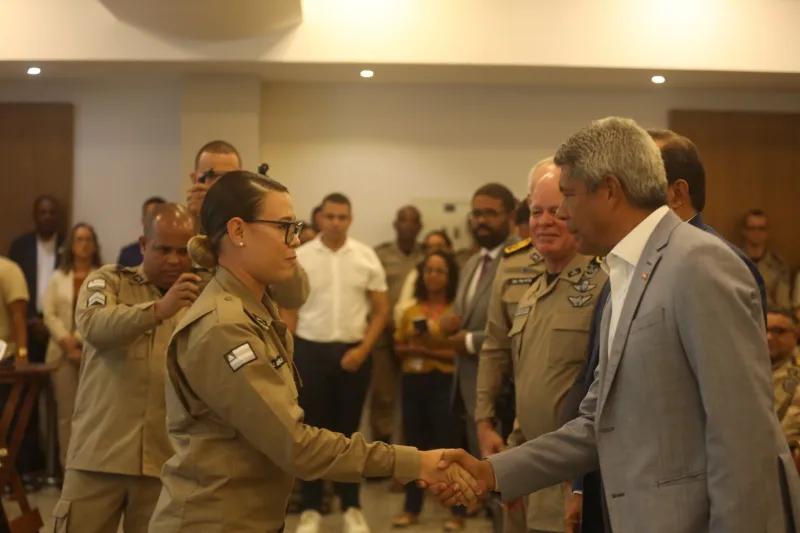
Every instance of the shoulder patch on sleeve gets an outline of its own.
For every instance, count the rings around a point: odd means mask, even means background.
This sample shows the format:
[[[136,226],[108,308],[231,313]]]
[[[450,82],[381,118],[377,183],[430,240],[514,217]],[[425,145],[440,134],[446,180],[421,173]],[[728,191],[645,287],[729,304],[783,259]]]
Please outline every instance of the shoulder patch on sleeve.
[[[106,305],[107,298],[105,294],[99,292],[91,293],[87,299],[87,307],[102,307]]]
[[[248,364],[256,360],[256,356],[249,343],[244,343],[226,354],[225,355],[225,360],[233,372],[237,371]]]
[[[514,244],[510,245],[504,249],[503,253],[505,257],[507,257],[521,251],[533,247],[531,240],[528,238]]]
[[[107,285],[106,280],[100,278],[96,278],[87,283],[87,288],[90,289],[105,289]]]

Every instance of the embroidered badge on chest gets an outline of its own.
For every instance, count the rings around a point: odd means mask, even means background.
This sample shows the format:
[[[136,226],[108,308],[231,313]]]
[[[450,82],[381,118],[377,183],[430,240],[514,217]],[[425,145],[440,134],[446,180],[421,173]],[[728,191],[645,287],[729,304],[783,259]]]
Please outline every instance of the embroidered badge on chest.
[[[92,293],[87,300],[87,307],[95,307],[97,306],[102,307],[106,305],[106,295],[102,293]]]
[[[596,288],[597,286],[596,284],[592,284],[587,280],[585,279],[578,284],[574,284],[573,287],[576,291],[583,293],[588,292]]]
[[[574,277],[580,274],[582,270],[581,268],[575,268],[566,275],[569,277]]]
[[[284,358],[280,355],[278,355],[271,363],[272,365],[276,370],[283,366],[286,362]]]
[[[106,281],[103,279],[94,279],[87,284],[87,289],[102,289],[106,288]]]
[[[591,299],[592,299],[592,295],[582,295],[580,296],[569,296],[568,298],[573,307],[578,308],[586,306]]]
[[[268,328],[266,320],[265,321],[262,317],[255,315],[253,317],[256,323],[263,327],[264,328]]]
[[[594,277],[598,272],[600,270],[600,266],[595,263],[591,263],[586,267],[585,276],[588,278]]]
[[[526,315],[530,313],[531,307],[527,306],[528,307],[524,307],[518,308],[515,314],[515,317]]]
[[[144,278],[139,274],[137,274],[132,278],[135,283],[140,284],[144,284],[145,282]]]
[[[248,364],[256,360],[256,356],[248,342],[242,345],[241,345],[225,355],[225,359],[232,371],[236,372],[237,371]]]

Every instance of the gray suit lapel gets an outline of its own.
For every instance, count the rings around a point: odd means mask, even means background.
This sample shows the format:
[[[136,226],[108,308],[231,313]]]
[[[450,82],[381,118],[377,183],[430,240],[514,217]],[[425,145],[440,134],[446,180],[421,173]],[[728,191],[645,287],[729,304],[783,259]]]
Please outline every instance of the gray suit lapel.
[[[481,301],[481,296],[491,287],[505,248],[511,244],[515,243],[517,239],[508,238],[503,244],[499,254],[493,260],[490,264],[488,271],[478,283],[476,287],[475,293],[470,301],[466,301],[467,296],[472,279],[475,276],[482,265],[483,257],[480,252],[474,257],[475,263],[471,269],[471,275],[468,279],[467,289],[464,294],[464,303],[465,315],[462,320],[462,327],[469,319],[477,307],[477,303]]]
[[[597,410],[599,414],[604,405],[622,358],[632,322],[636,316],[640,302],[648,285],[652,279],[652,274],[661,258],[663,249],[667,245],[672,231],[682,222],[671,210],[659,223],[650,237],[640,258],[630,284],[617,325],[613,345],[607,348],[608,361],[601,395]],[[608,324],[604,324],[606,344],[610,335]],[[610,312],[608,317],[610,322]]]
[[[480,263],[480,254],[474,254],[465,264],[463,270],[463,289],[460,295],[460,306],[463,311],[462,316],[462,328],[467,316],[472,311],[468,308],[468,304],[472,304],[468,300],[469,289],[471,284],[471,282]]]

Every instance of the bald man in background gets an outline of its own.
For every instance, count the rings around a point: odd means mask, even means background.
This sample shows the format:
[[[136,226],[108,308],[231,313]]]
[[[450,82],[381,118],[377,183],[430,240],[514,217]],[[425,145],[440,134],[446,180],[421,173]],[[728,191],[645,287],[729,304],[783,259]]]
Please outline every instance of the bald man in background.
[[[393,310],[399,298],[404,281],[408,274],[425,256],[420,244],[417,240],[422,228],[421,214],[415,206],[407,205],[398,210],[393,226],[396,234],[395,240],[378,245],[375,250],[386,273],[390,305]],[[399,376],[399,366],[394,354],[393,345],[394,326],[390,321],[372,352],[373,366],[372,370],[371,421],[372,436],[376,440],[390,443],[395,425],[396,399]]]
[[[208,190],[218,178],[228,172],[242,169],[241,157],[235,147],[226,141],[216,140],[207,143],[198,150],[194,163],[194,170],[191,175],[193,185],[187,190],[186,206],[198,222],[202,203]],[[268,291],[273,301],[281,308],[289,310],[299,309],[307,299],[310,290],[307,274],[298,262],[295,268],[295,274],[291,279],[283,283],[269,287]],[[286,322],[291,332],[295,329],[294,314],[283,313],[282,316]]]
[[[163,465],[173,454],[166,430],[164,369],[166,349],[171,335],[183,312],[201,293],[200,278],[190,272],[191,262],[187,249],[188,242],[196,233],[193,217],[185,207],[169,203],[156,206],[147,217],[142,238],[143,263],[135,268],[107,265],[89,275],[82,286],[77,300],[76,327],[85,340],[62,495],[54,510],[55,530],[64,533],[117,533],[121,518],[124,533],[145,533],[161,490],[159,475]]]

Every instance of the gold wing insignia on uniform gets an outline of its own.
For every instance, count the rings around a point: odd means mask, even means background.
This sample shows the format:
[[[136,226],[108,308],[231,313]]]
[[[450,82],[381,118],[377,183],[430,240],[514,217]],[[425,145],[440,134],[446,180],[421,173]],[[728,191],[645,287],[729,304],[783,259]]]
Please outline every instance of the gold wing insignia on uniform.
[[[522,250],[528,249],[533,246],[531,240],[528,238],[513,244],[506,247],[503,252],[505,257],[512,255]]]

